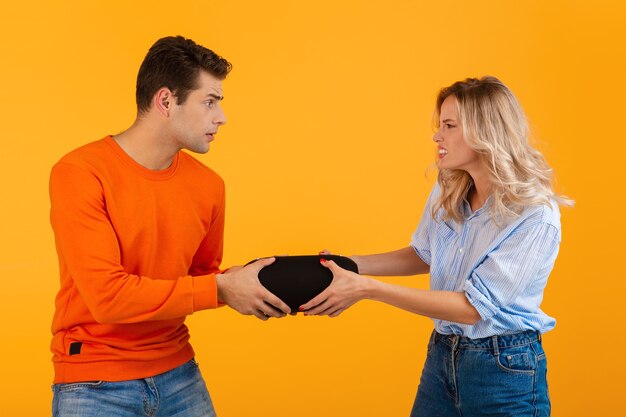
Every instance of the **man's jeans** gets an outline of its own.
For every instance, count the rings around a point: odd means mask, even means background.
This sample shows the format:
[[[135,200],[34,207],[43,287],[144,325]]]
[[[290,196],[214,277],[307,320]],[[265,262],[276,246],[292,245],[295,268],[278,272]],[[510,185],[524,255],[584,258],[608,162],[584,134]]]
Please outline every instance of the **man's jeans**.
[[[537,332],[530,331],[516,334],[475,339],[450,335],[444,335],[433,332],[428,347],[428,354],[421,378],[411,417],[456,417],[489,416],[542,417],[550,415],[550,404],[546,376],[547,371],[545,354],[541,344],[541,337]]]
[[[94,381],[53,385],[53,417],[124,417],[128,416],[181,417],[216,417],[211,399],[197,364],[194,359],[168,372],[150,378],[117,382]]]

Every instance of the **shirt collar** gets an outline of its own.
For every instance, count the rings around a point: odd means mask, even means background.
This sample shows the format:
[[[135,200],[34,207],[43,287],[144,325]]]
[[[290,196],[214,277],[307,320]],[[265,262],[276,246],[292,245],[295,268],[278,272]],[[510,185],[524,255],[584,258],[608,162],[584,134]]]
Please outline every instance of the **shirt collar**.
[[[463,214],[466,216],[466,220],[479,216],[488,210],[488,209],[492,203],[493,197],[494,196],[490,195],[485,202],[479,209],[474,212],[472,212],[471,206],[467,199],[463,198],[462,206],[463,210]]]

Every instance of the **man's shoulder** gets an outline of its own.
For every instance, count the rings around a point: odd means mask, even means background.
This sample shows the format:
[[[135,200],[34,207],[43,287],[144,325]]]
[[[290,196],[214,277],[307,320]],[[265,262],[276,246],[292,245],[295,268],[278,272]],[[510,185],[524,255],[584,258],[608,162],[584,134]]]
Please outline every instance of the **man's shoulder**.
[[[186,152],[182,151],[180,153],[181,162],[183,162],[187,169],[193,173],[193,175],[198,175],[202,177],[206,180],[215,181],[223,184],[224,182],[220,175],[215,171],[196,158]]]
[[[91,167],[95,164],[105,163],[111,153],[110,145],[106,141],[106,136],[105,138],[94,141],[81,146],[69,152],[59,159],[58,164],[67,164],[76,166],[85,169]]]

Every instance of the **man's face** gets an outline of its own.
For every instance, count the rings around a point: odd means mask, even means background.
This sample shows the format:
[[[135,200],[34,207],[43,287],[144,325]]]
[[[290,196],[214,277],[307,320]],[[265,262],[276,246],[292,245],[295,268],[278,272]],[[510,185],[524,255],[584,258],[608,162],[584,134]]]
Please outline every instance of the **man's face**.
[[[222,81],[204,71],[200,71],[198,78],[199,88],[190,92],[185,102],[181,105],[174,103],[171,112],[171,127],[174,140],[178,148],[185,149],[197,153],[205,153],[209,151],[210,144],[214,139],[219,127],[227,122],[220,103],[223,98]]]

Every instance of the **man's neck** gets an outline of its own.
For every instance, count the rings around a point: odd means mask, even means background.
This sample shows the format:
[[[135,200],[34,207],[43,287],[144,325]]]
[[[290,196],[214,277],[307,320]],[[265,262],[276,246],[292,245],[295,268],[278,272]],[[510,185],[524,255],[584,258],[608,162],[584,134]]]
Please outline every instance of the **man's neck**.
[[[169,137],[163,134],[162,129],[157,125],[145,120],[137,119],[131,127],[119,134],[112,137],[122,149],[126,153],[139,164],[148,169],[153,170],[162,170],[166,169],[171,165],[174,158],[179,149],[173,146]]]

